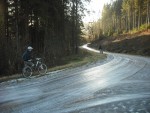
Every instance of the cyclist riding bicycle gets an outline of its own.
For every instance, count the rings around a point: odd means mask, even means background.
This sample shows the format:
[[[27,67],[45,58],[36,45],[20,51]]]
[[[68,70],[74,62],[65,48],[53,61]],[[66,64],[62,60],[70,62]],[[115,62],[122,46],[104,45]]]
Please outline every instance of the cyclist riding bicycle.
[[[22,57],[24,61],[24,66],[22,72],[23,76],[25,77],[29,77],[33,74],[33,70],[37,70],[41,75],[46,74],[47,70],[47,66],[41,61],[41,58],[35,58],[34,62],[33,60],[32,62],[33,57],[32,56],[32,52],[33,48],[30,46],[26,48],[28,49],[24,52]]]
[[[99,45],[99,48],[100,54],[103,54],[103,50],[101,45]]]
[[[25,65],[33,66],[35,65],[31,62],[32,56],[32,54],[31,56],[33,48],[30,46],[28,46],[26,51],[24,52],[22,57]]]

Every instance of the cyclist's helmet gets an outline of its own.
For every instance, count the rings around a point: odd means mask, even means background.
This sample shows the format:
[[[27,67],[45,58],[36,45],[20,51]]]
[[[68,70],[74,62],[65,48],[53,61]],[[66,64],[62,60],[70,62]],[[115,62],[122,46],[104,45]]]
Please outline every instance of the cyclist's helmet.
[[[30,51],[32,51],[33,48],[30,46],[29,45],[27,49]]]

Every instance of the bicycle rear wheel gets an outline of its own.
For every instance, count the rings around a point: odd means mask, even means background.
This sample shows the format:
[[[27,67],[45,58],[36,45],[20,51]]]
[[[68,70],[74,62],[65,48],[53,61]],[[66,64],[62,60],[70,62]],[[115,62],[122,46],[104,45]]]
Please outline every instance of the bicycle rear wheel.
[[[32,73],[32,69],[28,66],[27,66],[25,67],[24,67],[22,72],[23,76],[27,78],[31,77]]]
[[[41,64],[38,68],[38,71],[41,75],[46,74],[47,70],[47,66],[45,64]]]

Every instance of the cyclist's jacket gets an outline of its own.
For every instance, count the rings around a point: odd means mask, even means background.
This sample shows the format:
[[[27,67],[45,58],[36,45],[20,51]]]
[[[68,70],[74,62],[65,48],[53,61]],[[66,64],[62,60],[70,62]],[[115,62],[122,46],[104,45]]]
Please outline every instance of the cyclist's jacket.
[[[23,53],[22,57],[24,61],[27,61],[31,59],[31,52],[27,50]]]

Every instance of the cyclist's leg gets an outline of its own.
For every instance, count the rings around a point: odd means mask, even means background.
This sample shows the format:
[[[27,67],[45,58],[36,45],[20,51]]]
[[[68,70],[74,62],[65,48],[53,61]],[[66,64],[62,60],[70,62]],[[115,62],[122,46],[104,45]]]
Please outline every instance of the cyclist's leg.
[[[30,67],[34,66],[34,63],[30,61],[24,61],[25,66],[30,66]]]
[[[33,62],[29,62],[29,64],[32,68],[34,65],[34,63]]]
[[[28,65],[27,61],[24,61],[24,67],[28,66]]]
[[[103,50],[101,48],[100,50],[100,54],[103,54]]]
[[[101,55],[101,48],[99,51]]]

